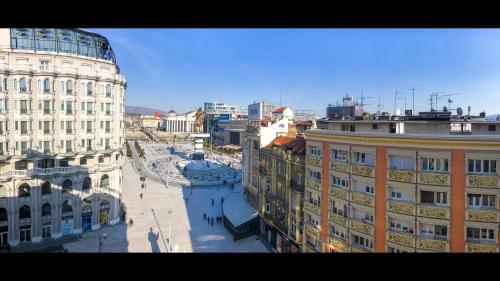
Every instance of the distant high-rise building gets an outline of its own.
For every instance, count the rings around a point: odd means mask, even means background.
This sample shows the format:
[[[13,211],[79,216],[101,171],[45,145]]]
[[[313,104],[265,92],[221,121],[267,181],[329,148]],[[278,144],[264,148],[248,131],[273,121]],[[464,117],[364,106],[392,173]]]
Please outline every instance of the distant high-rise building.
[[[271,120],[272,118],[272,114],[275,107],[273,106],[271,101],[264,100],[248,105],[248,119],[251,120]]]
[[[362,116],[364,110],[362,106],[358,103],[353,100],[353,97],[347,95],[342,98],[342,105],[337,104],[336,106],[331,104],[327,106],[326,113],[326,117],[328,118],[345,117],[349,117],[354,118],[358,116]]]

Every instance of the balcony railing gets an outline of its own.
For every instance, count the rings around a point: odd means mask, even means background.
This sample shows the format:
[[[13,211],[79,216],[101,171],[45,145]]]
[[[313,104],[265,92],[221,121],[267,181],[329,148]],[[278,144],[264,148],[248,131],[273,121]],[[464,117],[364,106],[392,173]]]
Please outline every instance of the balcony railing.
[[[348,225],[348,218],[341,216],[332,212],[330,212],[329,215],[329,220],[333,222],[342,226],[347,227]]]
[[[309,188],[311,188],[321,192],[321,183],[320,181],[309,178],[307,178],[306,181],[306,186]]]
[[[351,174],[367,177],[373,177],[374,175],[374,168],[369,166],[359,165],[352,164],[351,169]]]
[[[311,203],[306,201],[304,204],[304,210],[314,213],[318,215],[320,215],[320,207],[317,206]]]
[[[321,166],[321,159],[317,157],[313,156],[307,156],[307,161],[306,159],[307,164],[309,164],[317,166]]]
[[[361,245],[356,244],[352,244],[350,248],[351,249],[351,253],[366,253],[373,252],[373,250]]]
[[[386,237],[387,241],[409,247],[415,247],[415,237],[411,234],[404,233],[397,231],[387,231],[387,235]]]
[[[305,230],[306,234],[315,238],[318,238],[319,230],[314,226],[309,223],[306,223],[305,226]]]
[[[343,241],[336,237],[331,235],[329,236],[328,237],[328,243],[333,247],[335,252],[339,252],[343,253],[347,252],[347,245],[345,241]]]
[[[433,218],[444,219],[449,219],[450,217],[449,207],[443,207],[432,205],[424,204],[420,204],[417,206],[417,210],[418,216],[423,217]]]
[[[470,242],[466,243],[466,252],[479,253],[498,253],[499,249],[498,245],[494,243],[492,244],[468,243]]]
[[[467,220],[472,221],[485,222],[489,222],[496,223],[498,220],[498,214],[497,210],[476,210],[468,209],[466,210],[467,214]]]
[[[374,235],[373,232],[373,226],[361,220],[357,219],[351,219],[350,224],[350,228],[355,231],[369,235]]]
[[[341,172],[348,173],[349,173],[349,164],[348,164],[344,162],[335,161],[331,161],[330,164],[330,169]]]
[[[419,182],[420,184],[433,185],[449,185],[449,176],[448,174],[432,172],[419,172]]]
[[[418,237],[417,240],[417,248],[425,250],[427,250],[439,252],[448,252],[449,250],[449,242],[446,240],[437,240],[429,238]]]
[[[357,203],[368,206],[373,207],[374,205],[374,196],[368,195],[364,193],[356,191],[352,191],[354,192],[351,192],[351,201]]]
[[[414,216],[415,214],[415,206],[413,203],[405,201],[389,200],[387,200],[387,210],[390,211],[407,215],[410,215]]]
[[[408,170],[392,169],[388,169],[388,180],[404,182],[413,183],[415,182],[415,171],[413,170]]]
[[[336,197],[346,200],[349,200],[349,191],[346,189],[341,188],[334,186],[330,186],[329,189],[329,194]]]
[[[467,186],[471,187],[498,188],[498,176],[496,175],[468,175],[467,178]]]

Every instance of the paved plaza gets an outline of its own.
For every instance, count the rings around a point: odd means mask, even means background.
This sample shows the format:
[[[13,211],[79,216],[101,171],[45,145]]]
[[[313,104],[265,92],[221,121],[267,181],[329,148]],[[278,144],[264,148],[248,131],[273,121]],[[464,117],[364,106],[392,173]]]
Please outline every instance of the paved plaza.
[[[63,245],[70,252],[97,252],[99,248],[99,235],[106,233],[107,237],[101,248],[101,252],[243,252],[268,252],[268,250],[255,235],[235,242],[227,230],[220,224],[209,225],[203,218],[204,212],[210,217],[222,216],[221,198],[230,195],[244,196],[241,186],[237,184],[233,190],[227,187],[193,187],[171,186],[167,187],[162,183],[146,179],[144,189],[141,188],[141,182],[139,176],[131,164],[131,160],[127,159],[123,167],[123,183],[122,200],[126,206],[127,212],[127,222],[131,217],[134,221],[132,226],[123,223],[113,226],[105,227],[98,231],[84,233],[79,241]],[[147,158],[154,156],[159,157],[161,153],[156,150],[150,149],[149,145],[158,146],[158,144],[151,144],[141,143],[146,153]],[[170,236],[171,245],[167,242]],[[144,194],[141,200],[140,193]],[[211,205],[214,198],[214,206]]]

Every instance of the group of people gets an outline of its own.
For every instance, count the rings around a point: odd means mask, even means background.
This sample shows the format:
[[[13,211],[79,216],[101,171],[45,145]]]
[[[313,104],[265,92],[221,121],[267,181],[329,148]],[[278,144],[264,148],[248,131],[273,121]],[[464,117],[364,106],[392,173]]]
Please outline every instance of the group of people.
[[[204,213],[203,216],[204,221],[207,221],[209,225],[214,225],[214,217],[208,217],[206,213]],[[222,224],[222,220],[223,218],[222,216],[219,216],[215,217],[215,220],[217,224]]]

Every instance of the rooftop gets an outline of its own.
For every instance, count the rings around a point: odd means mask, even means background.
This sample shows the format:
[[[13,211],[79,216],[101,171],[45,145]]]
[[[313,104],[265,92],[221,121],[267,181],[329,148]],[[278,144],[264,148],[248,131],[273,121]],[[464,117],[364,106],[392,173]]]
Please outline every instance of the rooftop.
[[[290,150],[293,154],[297,155],[301,155],[305,154],[306,144],[306,142],[304,138],[298,137],[279,136],[279,137],[275,138],[271,143],[264,147],[271,149],[274,147],[279,147],[283,149]]]
[[[278,108],[274,110],[273,109],[273,113],[283,113],[285,109],[286,111],[287,107],[280,107]]]

